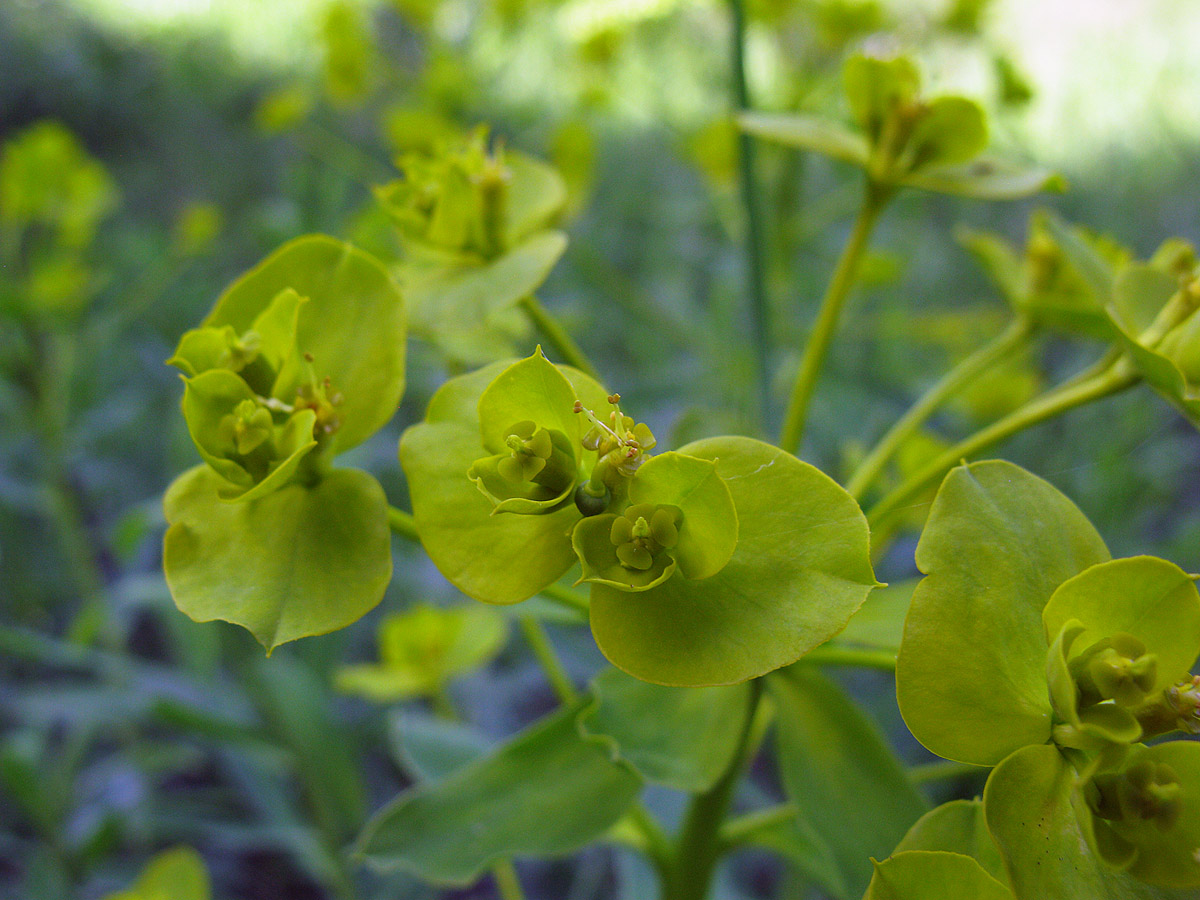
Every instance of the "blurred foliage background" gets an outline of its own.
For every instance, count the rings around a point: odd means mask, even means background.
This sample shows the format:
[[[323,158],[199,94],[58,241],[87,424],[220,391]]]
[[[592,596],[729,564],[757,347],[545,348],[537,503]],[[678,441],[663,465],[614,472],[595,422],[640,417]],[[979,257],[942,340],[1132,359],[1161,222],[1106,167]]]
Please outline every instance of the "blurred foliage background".
[[[131,884],[155,852],[182,843],[200,851],[218,898],[494,896],[489,881],[456,894],[357,871],[343,851],[368,814],[408,782],[416,750],[396,740],[431,724],[422,700],[383,705],[336,690],[354,680],[342,666],[374,660],[380,621],[411,607],[464,603],[420,554],[398,541],[396,576],[381,608],[348,630],[285,647],[268,659],[240,628],[194,624],[175,611],[160,572],[161,491],[194,458],[177,406],[181,388],[162,360],[234,277],[286,239],[312,230],[335,234],[393,260],[397,245],[370,189],[395,178],[394,158],[486,122],[497,140],[553,162],[567,184],[569,247],[541,296],[666,447],[716,432],[775,434],[790,372],[856,205],[857,173],[836,163],[764,145],[758,151],[772,333],[770,407],[761,414],[745,302],[745,261],[729,63],[730,13],[724,0],[13,0],[0,4],[0,800],[0,895],[97,899]],[[944,370],[1004,326],[1005,305],[953,237],[960,223],[1022,241],[1029,212],[1041,201],[1146,255],[1171,234],[1200,241],[1194,186],[1199,178],[1200,8],[1187,0],[1092,0],[1085,21],[1075,3],[1042,0],[749,0],[746,51],[751,98],[756,109],[840,112],[839,64],[854,49],[915,53],[933,88],[977,97],[993,116],[993,146],[1005,155],[1058,169],[1071,185],[1065,195],[1010,205],[905,193],[885,217],[820,389],[804,457],[837,476]],[[1193,430],[1147,390],[1137,390],[1034,429],[996,451],[1054,482],[1083,507],[1120,556],[1148,550],[1200,569],[1200,495]],[[413,689],[472,723],[462,741],[492,742],[553,707],[554,697],[506,619],[468,673]],[[1090,361],[1096,348],[1051,340],[945,410],[925,440],[964,433]],[[520,865],[530,897],[644,898],[648,877],[631,855],[596,848],[564,863]],[[395,426],[352,454],[405,506],[394,442],[445,376],[476,360],[451,359],[415,341],[408,390]],[[722,874],[726,897],[807,896],[777,859],[744,853]],[[534,602],[580,683],[603,663],[587,634]],[[912,763],[925,758],[901,727],[886,678],[849,678]],[[883,580],[911,577],[916,530],[903,534],[880,565]],[[519,321],[505,335],[515,352],[528,353],[536,337]],[[651,803],[666,819],[678,814],[679,798],[660,790]],[[970,779],[939,788],[969,795],[979,788]],[[753,790],[774,790],[762,772]]]

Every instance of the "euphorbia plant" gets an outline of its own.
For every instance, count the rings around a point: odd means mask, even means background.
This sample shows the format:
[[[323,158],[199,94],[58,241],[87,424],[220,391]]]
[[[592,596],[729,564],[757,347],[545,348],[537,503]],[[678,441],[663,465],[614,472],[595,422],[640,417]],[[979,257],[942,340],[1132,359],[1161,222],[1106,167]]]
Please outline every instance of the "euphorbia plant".
[[[1050,485],[1005,462],[955,467],[934,500],[915,561],[924,573],[898,643],[906,596],[895,591],[863,605],[879,585],[871,561],[892,532],[894,513],[960,463],[1020,429],[1144,381],[1195,417],[1196,258],[1176,242],[1143,264],[1046,215],[1035,219],[1024,258],[988,235],[968,239],[1013,305],[1014,324],[945,377],[869,451],[845,487],[797,456],[812,395],[872,227],[896,192],[908,187],[996,200],[1028,195],[1053,179],[980,159],[987,137],[982,109],[962,97],[922,98],[913,63],[853,56],[844,75],[855,130],[809,118],[745,115],[746,132],[825,153],[863,169],[863,206],[797,369],[779,447],[750,436],[711,436],[672,448],[640,420],[637,396],[621,396],[533,297],[566,243],[554,226],[565,195],[547,167],[473,135],[400,160],[401,178],[376,193],[396,228],[397,252],[386,264],[329,237],[294,240],[232,286],[171,359],[185,374],[184,417],[204,464],[182,475],[168,492],[165,567],[177,603],[189,616],[242,623],[267,647],[346,626],[378,603],[392,573],[388,529],[419,543],[446,579],[470,599],[504,607],[540,596],[565,607],[611,663],[582,694],[565,674],[535,616],[520,616],[526,638],[556,688],[562,707],[486,754],[461,741],[445,761],[408,747],[405,765],[418,783],[376,814],[359,837],[358,855],[381,870],[404,869],[439,884],[466,885],[490,870],[508,896],[520,896],[511,857],[565,854],[594,839],[629,845],[651,860],[667,900],[707,897],[717,861],[747,843],[779,851],[831,897],[1152,897],[1200,885],[1200,763],[1192,743],[1143,741],[1197,724],[1198,693],[1189,671],[1200,649],[1200,597],[1185,571],[1151,556],[1114,561],[1084,516]],[[1050,328],[1109,343],[1093,369],[1026,402],[957,444],[940,444],[863,512],[888,466],[940,404]],[[447,720],[458,715],[445,688],[454,676],[486,660],[504,640],[497,617],[425,610],[387,619],[380,636],[381,666],[343,668],[340,686],[383,702],[427,696]],[[816,662],[896,668],[901,713],[916,737],[937,755],[993,769],[982,802],[930,811],[891,751],[843,692],[815,669]],[[413,309],[415,330],[457,371],[432,394],[422,422],[408,423],[398,446],[413,513],[391,506],[371,475],[331,464],[390,420],[404,388],[405,296]],[[737,788],[773,723],[786,803],[728,817]],[[661,784],[692,795],[674,836],[638,801],[644,784]],[[542,331],[547,351],[523,341],[530,325]]]

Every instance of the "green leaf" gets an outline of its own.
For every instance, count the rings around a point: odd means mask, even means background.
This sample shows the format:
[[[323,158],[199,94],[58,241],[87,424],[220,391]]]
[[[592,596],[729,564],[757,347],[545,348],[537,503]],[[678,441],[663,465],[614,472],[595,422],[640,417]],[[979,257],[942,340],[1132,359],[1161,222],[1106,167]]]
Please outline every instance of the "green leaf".
[[[841,898],[859,897],[870,879],[869,858],[888,855],[927,807],[874,725],[863,717],[850,697],[812,667],[800,664],[770,675],[767,683],[777,712],[777,752],[786,795],[830,849],[845,888],[834,896]],[[834,891],[837,885],[827,883],[826,890]]]
[[[506,150],[503,157],[504,165],[511,175],[505,198],[505,244],[513,247],[533,232],[546,228],[560,213],[567,199],[566,187],[557,171],[545,163],[519,151]]]
[[[591,687],[593,702],[580,716],[580,727],[585,736],[599,738],[610,748],[612,757],[628,763],[646,780],[687,792],[699,793],[710,789],[727,769],[734,755],[749,711],[747,685],[694,688],[664,687],[637,680],[615,669],[605,670],[593,680]]]
[[[873,143],[879,140],[885,121],[903,107],[910,105],[916,100],[920,84],[920,77],[914,64],[907,58],[880,59],[856,54],[848,59],[843,70],[843,84],[850,107],[855,119]]]
[[[407,429],[400,442],[400,459],[407,477],[417,527],[423,546],[439,570],[459,589],[473,598],[492,603],[514,603],[525,599],[559,579],[576,560],[568,535],[580,516],[571,503],[552,513],[537,515],[492,515],[493,505],[466,476],[469,469],[483,453],[478,411],[479,397],[494,380],[514,364],[501,362],[446,382],[431,399],[426,422]],[[606,393],[591,379],[566,367],[559,369],[584,403],[605,402]]]
[[[733,554],[738,541],[738,517],[729,488],[718,474],[716,463],[675,452],[668,452],[651,458],[639,468],[629,487],[629,499],[632,504],[659,504],[677,507],[683,513],[678,532],[678,544],[670,550],[682,575],[690,579],[703,579],[719,573]]]
[[[256,659],[252,681],[256,703],[279,743],[287,749],[313,814],[323,833],[347,840],[356,831],[367,813],[366,798],[357,743],[346,739],[345,726],[334,717],[334,706],[327,683],[309,666],[287,653],[281,653],[276,659]]]
[[[598,645],[613,664],[638,678],[664,685],[697,686],[738,683],[791,663],[841,630],[876,584],[869,560],[869,535],[866,521],[853,498],[823,473],[770,445],[742,437],[719,437],[692,443],[679,449],[683,455],[718,461],[717,472],[730,490],[739,523],[738,545],[728,563],[713,577],[696,581],[676,577],[649,591],[629,593],[600,585],[592,585],[591,626]]]
[[[156,855],[147,865],[133,886],[126,890],[107,895],[106,900],[210,900],[211,888],[208,872],[200,855],[193,848],[180,846],[170,849]]]
[[[1075,773],[1054,745],[1026,746],[1003,760],[990,775],[983,795],[987,824],[1004,858],[1014,896],[1019,900],[1097,900],[1166,900],[1174,895],[1135,880],[1127,874],[1111,869],[1093,853],[1075,807],[1079,802]]]
[[[641,780],[624,765],[611,761],[605,747],[580,735],[576,723],[579,707],[567,707],[527,729],[489,755],[454,772],[439,782],[423,785],[402,794],[369,821],[359,839],[356,852],[380,870],[406,870],[437,884],[466,885],[477,879],[496,860],[516,856],[557,856],[571,852],[601,834],[619,819],[641,790]]]
[[[1178,682],[1186,676],[1200,651],[1200,598],[1192,577],[1171,562],[1147,556],[1113,560],[1093,566],[1058,586],[1042,613],[1047,637],[1053,639],[1070,619],[1078,619],[1086,628],[1075,640],[1068,660],[1102,639],[1124,632],[1138,639],[1158,658],[1155,687],[1147,693],[1156,693]]]
[[[1021,199],[1043,191],[1062,192],[1067,185],[1059,175],[1041,168],[1022,167],[989,158],[981,158],[962,165],[919,171],[905,175],[897,182],[904,186],[974,199],[999,201]]]
[[[957,467],[948,474],[938,492],[916,552],[916,564],[926,575],[914,592],[897,663],[897,693],[901,712],[910,730],[921,743],[939,756],[980,765],[994,765],[1020,746],[1043,743],[1050,737],[1052,713],[1045,671],[1048,644],[1042,627],[1041,612],[1059,584],[1091,565],[1108,559],[1108,551],[1087,518],[1053,486],[1008,462],[990,461]]]
[[[411,776],[419,781],[438,781],[459,769],[484,757],[490,749],[490,744],[484,736],[470,726],[410,709],[395,709],[389,715],[387,721],[389,744],[393,759]]]
[[[510,324],[505,316],[519,301],[535,292],[543,283],[566,248],[567,240],[561,232],[549,231],[535,234],[486,265],[445,267],[414,275],[403,284],[410,309],[410,326],[414,334],[437,345],[452,358],[471,364],[492,361],[500,348],[512,343],[505,336]]]
[[[818,153],[866,169],[869,157],[869,147],[864,137],[838,123],[809,115],[747,112],[739,115],[737,121],[742,131],[768,141]]]
[[[851,895],[843,880],[839,864],[828,844],[819,833],[819,828],[804,818],[797,817],[788,821],[779,823],[770,828],[757,830],[748,843],[777,853],[797,868],[804,877],[822,886],[835,898],[847,897]]]
[[[986,148],[988,140],[986,117],[982,109],[977,103],[963,97],[945,96],[930,100],[906,143],[901,164],[906,171],[914,172],[964,164],[972,160]]]
[[[300,309],[297,327],[296,350],[313,356],[313,369],[320,378],[330,378],[331,390],[344,395],[339,410],[341,425],[329,441],[334,453],[343,452],[365,440],[391,419],[402,395],[405,381],[405,307],[399,291],[381,264],[366,252],[329,237],[311,234],[285,244],[228,288],[203,324],[211,326],[231,325],[239,335],[252,328],[259,316],[281,292],[289,288],[309,300]],[[296,370],[276,386],[275,397],[290,401],[303,378],[303,366],[298,363]]]
[[[507,622],[496,610],[474,604],[447,609],[422,604],[404,612],[387,616],[379,626],[380,663],[340,667],[336,675],[336,686],[342,692],[359,694],[377,702],[388,702],[437,693],[450,679],[486,664],[502,649],[507,635]]]
[[[905,620],[917,581],[913,579],[883,586],[871,592],[862,606],[852,617],[846,627],[834,640],[839,645],[859,646],[888,651],[895,653],[899,650]]]
[[[966,900],[1012,900],[1013,896],[1007,887],[987,872],[971,857],[950,852],[908,851],[875,864],[875,871],[863,900]]]
[[[220,478],[205,467],[197,467],[181,475],[169,488],[163,504],[169,526],[164,541],[164,566],[168,584],[178,608],[196,621],[224,620],[247,627],[269,651],[283,642],[340,629],[361,617],[379,602],[391,578],[391,551],[386,499],[376,479],[358,470],[334,470],[313,487],[293,484],[255,500],[232,504],[219,499]]]
[[[896,854],[908,851],[947,851],[971,857],[996,879],[1007,884],[1007,875],[1002,857],[988,830],[981,799],[950,801],[928,812],[916,822],[895,849]]]
[[[505,438],[514,424],[528,420],[543,428],[559,432],[570,439],[572,452],[578,453],[581,417],[574,412],[575,392],[570,382],[544,355],[539,347],[532,356],[506,368],[489,384],[480,397],[478,407],[483,449],[492,454],[506,452]]]
[[[1146,263],[1131,262],[1119,268],[1114,279],[1111,311],[1123,330],[1135,337],[1149,328],[1168,301],[1179,291],[1180,286],[1178,277],[1156,266]]]
[[[955,239],[968,250],[1010,304],[1019,307],[1025,292],[1022,255],[1006,240],[995,234],[962,226],[955,229]]]

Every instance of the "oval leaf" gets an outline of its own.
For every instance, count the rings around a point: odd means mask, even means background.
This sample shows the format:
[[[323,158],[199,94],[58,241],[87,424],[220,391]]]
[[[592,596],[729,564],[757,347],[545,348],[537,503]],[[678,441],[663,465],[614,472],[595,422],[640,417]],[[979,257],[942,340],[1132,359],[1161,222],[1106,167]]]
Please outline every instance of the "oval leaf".
[[[841,630],[876,584],[869,560],[869,534],[866,521],[853,498],[821,471],[770,445],[743,437],[718,437],[680,447],[681,454],[719,462],[716,470],[729,488],[739,520],[739,540],[733,555],[720,573],[697,582],[676,577],[649,591],[629,593],[598,585],[592,587],[591,626],[599,647],[613,664],[636,677],[663,685],[699,686],[737,683],[790,664]]]
[[[454,772],[439,781],[425,784],[400,796],[369,821],[358,841],[357,852],[379,870],[405,870],[438,884],[465,885],[477,879],[494,861],[511,856],[554,856],[568,853],[605,832],[625,811],[641,789],[641,781],[627,766],[611,761],[605,747],[580,735],[576,722],[578,707],[568,707],[527,729],[489,755]]]
[[[1168,687],[1186,676],[1200,651],[1200,598],[1192,577],[1171,562],[1151,557],[1143,556],[1097,564],[1063,583],[1053,594],[1043,613],[1046,633],[1052,640],[1069,620],[1078,619],[1086,629],[1074,641],[1069,659],[1101,640],[1119,633],[1126,633],[1138,638],[1157,659],[1157,675],[1153,693]]]
[[[249,329],[277,295],[290,288],[309,301],[299,308],[295,349],[313,355],[315,372],[331,380],[332,390],[344,396],[339,410],[342,424],[329,443],[336,454],[357,445],[383,426],[393,416],[403,392],[405,380],[405,309],[401,294],[382,265],[372,256],[348,244],[323,235],[309,235],[286,243],[227,289],[203,324],[210,326],[231,325],[239,335]],[[281,392],[294,392],[296,383],[276,385]],[[293,379],[304,375],[296,370]]]
[[[958,467],[948,474],[937,494],[915,555],[918,568],[927,575],[915,589],[897,662],[897,691],[901,713],[914,736],[934,753],[947,758],[982,765],[994,765],[1018,747],[1046,742],[1051,732],[1051,707],[1045,671],[1048,646],[1041,623],[1041,613],[1057,585],[1093,564],[1109,558],[1102,540],[1083,514],[1052,485],[1007,462],[989,461]]]
[[[776,736],[780,770],[787,797],[799,810],[799,816],[814,828],[831,851],[839,872],[839,883],[822,885],[840,898],[858,898],[872,877],[868,858],[888,855],[917,819],[928,809],[876,728],[858,712],[852,699],[814,668],[803,663],[770,675],[767,682],[777,713]]]
[[[381,600],[393,571],[386,499],[376,479],[358,470],[333,470],[314,487],[292,484],[256,500],[228,504],[218,496],[221,479],[206,467],[197,467],[181,475],[167,491],[163,506],[169,526],[164,539],[164,570],[177,607],[196,621],[224,620],[247,627],[269,651],[281,643],[342,628],[360,618]]]
[[[971,857],[949,852],[911,851],[900,853],[875,865],[875,871],[863,900],[1012,900],[1013,896],[1007,887],[989,874]]]
[[[747,685],[696,688],[665,687],[640,681],[612,668],[595,677],[591,687],[594,703],[579,717],[583,734],[602,739],[610,746],[613,756],[628,763],[647,780],[683,791],[699,793],[712,787],[732,762],[749,710]]]

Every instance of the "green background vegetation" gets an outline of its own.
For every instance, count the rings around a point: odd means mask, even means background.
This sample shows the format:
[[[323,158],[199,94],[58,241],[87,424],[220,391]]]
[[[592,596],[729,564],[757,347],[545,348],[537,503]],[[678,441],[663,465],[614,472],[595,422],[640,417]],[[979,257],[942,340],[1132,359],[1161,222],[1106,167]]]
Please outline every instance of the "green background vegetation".
[[[393,154],[484,121],[509,145],[553,162],[569,185],[568,249],[540,296],[667,447],[720,433],[775,434],[794,362],[856,205],[857,173],[836,163],[763,144],[758,153],[772,345],[764,350],[772,380],[764,415],[755,382],[761,349],[751,343],[730,87],[728,6],[717,0],[395,0],[391,3],[14,0],[0,5],[0,142],[45,119],[61,123],[110,174],[115,203],[80,256],[87,269],[76,312],[17,313],[30,286],[5,262],[0,334],[0,895],[97,898],[131,883],[153,852],[183,842],[202,853],[219,898],[439,896],[413,879],[363,877],[340,853],[368,816],[405,783],[392,733],[420,704],[390,712],[333,690],[340,666],[373,659],[380,618],[423,602],[462,602],[422,555],[397,540],[395,576],[381,607],[349,629],[279,649],[268,662],[247,632],[221,624],[196,625],[175,611],[161,574],[162,490],[195,459],[178,407],[181,386],[162,361],[232,279],[290,237],[322,231],[395,255],[370,189],[395,177]],[[1200,12],[1188,0],[1097,1],[1085,24],[1063,2],[760,0],[748,3],[748,74],[755,108],[842,114],[838,70],[847,51],[864,46],[907,50],[921,59],[931,88],[973,95],[990,111],[996,151],[1061,171],[1071,188],[1065,195],[1010,204],[981,204],[910,192],[886,213],[817,393],[803,457],[838,478],[929,383],[1003,326],[1005,305],[952,236],[959,223],[1023,240],[1028,212],[1041,202],[1147,255],[1169,234],[1199,241],[1194,190],[1199,170]],[[1087,513],[1116,556],[1146,551],[1200,569],[1200,510],[1194,429],[1143,388],[1035,428],[994,451],[1052,481]],[[454,681],[451,700],[487,741],[510,734],[555,704],[516,627],[490,667]],[[1089,347],[1051,340],[938,415],[933,434],[958,437],[1089,360]],[[645,897],[647,875],[629,854],[594,848],[567,862],[521,866],[529,897]],[[414,341],[401,415],[346,459],[379,477],[393,503],[406,506],[395,441],[454,367]],[[773,856],[741,853],[720,876],[722,897],[774,897],[795,879]],[[861,673],[845,682],[878,716],[910,764],[929,760],[899,723],[888,676]],[[577,683],[601,666],[590,635],[550,626]],[[877,567],[882,581],[912,577],[913,531]],[[937,786],[937,799],[975,795],[981,784],[969,777]],[[651,804],[670,820],[681,798],[661,789]],[[761,772],[749,792],[779,792]],[[520,334],[513,348],[528,356],[535,336]],[[453,896],[492,896],[489,882]]]

